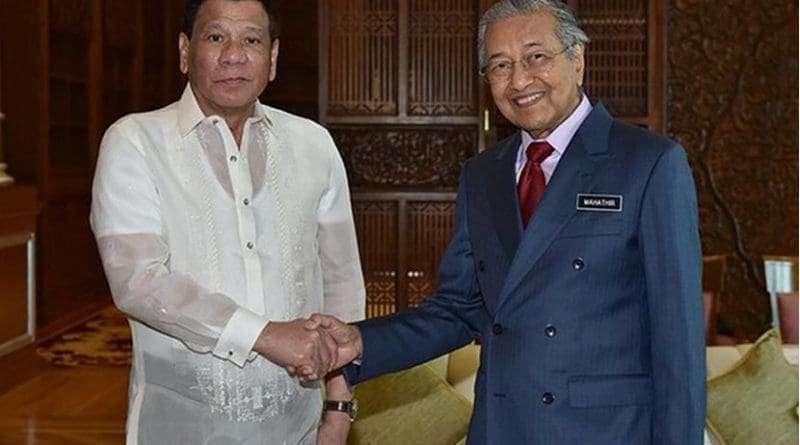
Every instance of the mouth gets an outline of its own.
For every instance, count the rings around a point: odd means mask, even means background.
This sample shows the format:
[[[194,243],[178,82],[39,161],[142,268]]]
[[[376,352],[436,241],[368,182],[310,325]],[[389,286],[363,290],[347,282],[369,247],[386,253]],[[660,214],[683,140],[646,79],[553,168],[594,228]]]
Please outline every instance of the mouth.
[[[232,86],[247,82],[249,80],[243,77],[226,77],[228,78],[219,79],[214,82],[218,84],[219,84]]]
[[[527,94],[511,98],[511,101],[518,107],[524,108],[529,107],[534,105],[545,96],[545,92],[537,92],[533,93]]]

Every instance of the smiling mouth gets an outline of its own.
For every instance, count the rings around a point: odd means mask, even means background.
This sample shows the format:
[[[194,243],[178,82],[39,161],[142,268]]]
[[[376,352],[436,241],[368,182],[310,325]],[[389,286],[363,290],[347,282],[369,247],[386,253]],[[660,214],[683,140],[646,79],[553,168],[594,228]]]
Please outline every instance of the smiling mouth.
[[[531,106],[538,102],[542,98],[543,98],[545,94],[543,91],[538,93],[534,93],[514,98],[512,98],[512,102],[519,107],[526,107]]]

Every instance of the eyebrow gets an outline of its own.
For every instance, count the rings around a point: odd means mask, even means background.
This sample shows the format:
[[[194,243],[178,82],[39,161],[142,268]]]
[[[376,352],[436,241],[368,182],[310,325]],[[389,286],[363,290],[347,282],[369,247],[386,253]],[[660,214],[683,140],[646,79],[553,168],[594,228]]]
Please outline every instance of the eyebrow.
[[[545,46],[544,42],[538,41],[531,41],[524,44],[523,45],[523,50],[526,51],[534,47],[543,47]],[[503,53],[494,53],[487,58],[487,60],[493,60],[497,58],[504,57]]]
[[[218,22],[209,22],[199,31],[203,32],[216,31],[220,30],[224,30],[227,28]],[[247,25],[244,29],[245,32],[253,32],[257,33],[261,35],[267,35],[268,31],[260,26],[252,25]]]

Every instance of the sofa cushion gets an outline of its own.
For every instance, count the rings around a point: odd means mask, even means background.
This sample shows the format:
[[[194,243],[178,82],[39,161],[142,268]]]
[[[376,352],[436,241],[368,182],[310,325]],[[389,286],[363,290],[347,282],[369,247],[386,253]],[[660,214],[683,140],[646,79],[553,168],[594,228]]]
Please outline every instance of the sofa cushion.
[[[354,391],[359,404],[358,417],[352,426],[347,444],[373,444],[388,445],[413,444],[452,445],[457,443],[466,436],[471,412],[471,404],[451,387],[445,380],[425,364],[407,370],[385,375],[359,384]]]
[[[798,381],[797,370],[787,362],[784,356],[777,331],[771,330],[764,333],[730,370],[708,380],[707,393],[707,424],[721,442],[728,445],[761,443],[794,445],[798,443]]]

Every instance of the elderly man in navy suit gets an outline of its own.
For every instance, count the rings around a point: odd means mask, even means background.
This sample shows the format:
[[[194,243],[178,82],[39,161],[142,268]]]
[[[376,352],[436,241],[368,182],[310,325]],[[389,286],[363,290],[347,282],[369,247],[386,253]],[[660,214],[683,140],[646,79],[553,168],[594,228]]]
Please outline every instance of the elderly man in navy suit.
[[[704,338],[701,316],[701,260],[695,191],[684,148],[671,140],[612,118],[600,102],[589,100],[582,90],[587,39],[567,5],[557,0],[501,0],[488,10],[479,24],[480,73],[488,83],[497,108],[521,130],[466,162],[458,191],[456,231],[440,265],[439,289],[418,308],[348,326],[329,316],[314,315],[314,323],[321,324],[337,339],[339,362],[351,384],[423,362],[480,338],[481,358],[475,386],[475,403],[468,436],[468,444],[702,444],[705,406]]]

